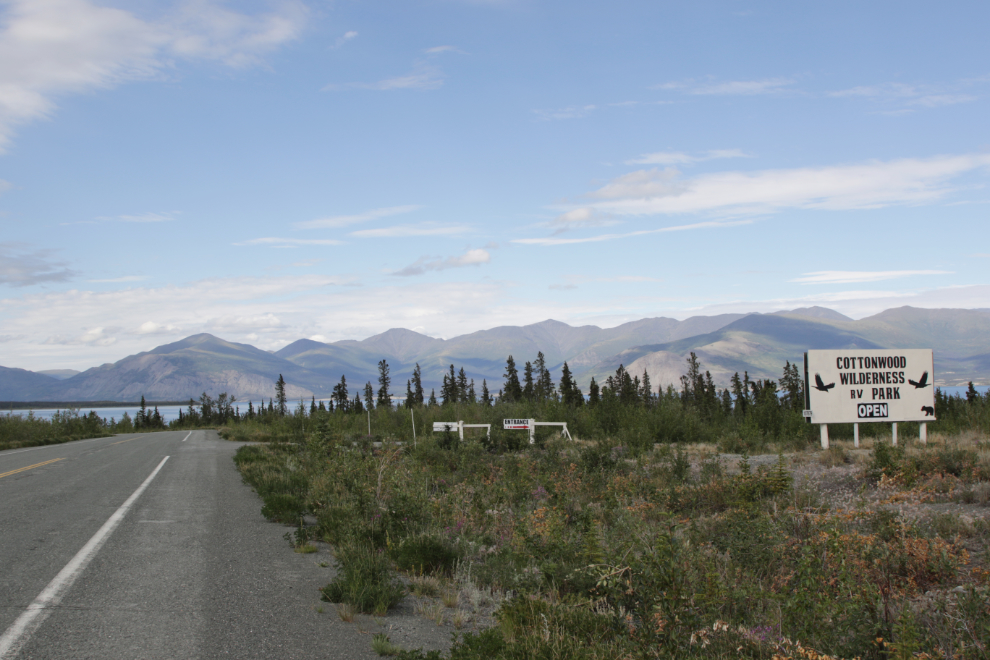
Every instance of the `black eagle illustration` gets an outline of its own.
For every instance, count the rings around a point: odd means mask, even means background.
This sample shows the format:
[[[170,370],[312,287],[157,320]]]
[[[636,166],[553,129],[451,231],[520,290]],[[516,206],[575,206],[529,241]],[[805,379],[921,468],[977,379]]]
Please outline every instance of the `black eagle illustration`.
[[[920,379],[916,381],[908,379],[908,383],[912,385],[917,389],[925,388],[929,385],[928,381],[928,372],[924,371]]]
[[[815,378],[815,389],[820,391],[827,392],[836,385],[834,382],[830,384],[825,385],[819,374],[816,373]]]

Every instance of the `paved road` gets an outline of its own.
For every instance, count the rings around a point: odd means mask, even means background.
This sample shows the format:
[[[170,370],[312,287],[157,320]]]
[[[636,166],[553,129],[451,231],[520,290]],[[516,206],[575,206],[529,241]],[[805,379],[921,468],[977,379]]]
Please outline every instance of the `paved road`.
[[[0,643],[10,648],[2,658],[378,658],[370,649],[370,636],[336,619],[333,606],[321,608],[317,589],[332,578],[331,569],[318,566],[330,556],[293,554],[282,537],[286,528],[266,522],[260,515],[260,500],[240,479],[231,459],[239,444],[220,440],[214,432],[196,431],[129,435],[0,453]]]

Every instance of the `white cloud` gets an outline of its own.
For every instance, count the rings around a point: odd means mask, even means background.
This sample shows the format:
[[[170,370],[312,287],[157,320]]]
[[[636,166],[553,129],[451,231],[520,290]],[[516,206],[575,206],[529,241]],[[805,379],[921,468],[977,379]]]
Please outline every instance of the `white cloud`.
[[[636,171],[619,177],[589,195],[603,201],[590,205],[597,210],[618,215],[644,215],[698,213],[742,214],[767,213],[788,209],[844,210],[878,208],[895,205],[931,203],[956,190],[949,182],[954,178],[990,166],[990,154],[969,154],[963,155],[889,161],[872,161],[860,164],[750,172],[728,172],[707,174],[688,179],[679,178],[679,172],[673,168]]]
[[[369,83],[362,83],[330,84],[323,87],[323,91],[337,91],[349,89],[361,89],[379,91],[410,90],[434,90],[442,87],[445,77],[442,71],[437,67],[427,62],[417,62],[410,73]]]
[[[391,216],[413,212],[423,207],[416,205],[404,205],[374,209],[358,214],[334,216],[307,221],[293,223],[294,228],[301,229],[339,228]]]
[[[336,40],[332,48],[336,49],[340,48],[348,42],[358,36],[358,32],[354,31],[348,31],[343,35]]]
[[[792,79],[779,77],[770,79],[720,82],[691,80],[665,83],[657,86],[658,89],[682,92],[695,95],[754,95],[776,93],[784,91],[796,81]]]
[[[119,215],[116,219],[123,222],[136,223],[153,223],[174,221],[174,219],[171,214],[161,213],[154,213],[150,212],[139,215]]]
[[[552,246],[601,242],[662,233],[701,229],[724,228],[750,224],[752,220],[739,220],[735,221],[709,221],[654,229],[612,234],[606,234],[588,237],[576,238],[559,238],[555,236],[543,238],[515,239],[511,242],[518,244]]]
[[[114,278],[100,279],[91,279],[86,281],[92,283],[124,283],[142,281],[148,278],[145,276],[129,275],[131,276],[123,276]]]
[[[31,250],[28,246],[21,243],[8,242],[0,244],[0,285],[6,284],[17,287],[28,286],[50,282],[63,282],[73,278],[77,274],[68,268],[66,262],[53,258],[54,251],[47,249],[41,249]]]
[[[445,236],[462,234],[470,231],[470,227],[460,226],[435,226],[428,224],[422,225],[403,225],[350,232],[349,236],[360,238],[383,238],[429,236]]]
[[[711,150],[700,156],[694,156],[681,152],[658,152],[645,154],[637,158],[626,161],[626,164],[639,165],[670,165],[689,164],[716,159],[731,158],[744,158],[750,156],[740,150],[736,149],[724,149],[722,150]]]
[[[880,281],[920,275],[939,275],[952,274],[952,271],[930,270],[906,270],[902,271],[821,271],[806,273],[801,277],[791,280],[793,282],[807,284],[843,284]]]
[[[438,271],[453,268],[479,265],[489,263],[491,259],[490,255],[485,249],[473,249],[462,255],[445,259],[422,257],[414,263],[394,273],[397,276],[407,276],[420,275],[430,271]]]
[[[582,106],[569,106],[564,108],[554,109],[538,109],[533,111],[539,119],[546,121],[555,120],[562,120],[580,118],[584,117],[596,109],[596,105],[586,105]]]
[[[726,313],[771,312],[815,305],[825,306],[855,319],[866,317],[894,307],[908,306],[930,309],[967,309],[990,308],[990,285],[970,285],[936,288],[927,288],[904,291],[845,291],[822,293],[798,297],[757,300],[735,300],[675,310],[665,311],[664,315],[682,318],[698,314],[712,315]]]
[[[297,247],[301,246],[314,245],[329,246],[342,244],[342,241],[331,239],[302,239],[271,237],[260,238],[252,239],[245,241],[232,244],[238,246],[267,245],[278,248]]]
[[[886,112],[886,114],[903,114],[912,112],[914,108],[935,108],[975,101],[979,97],[969,92],[975,87],[985,85],[988,81],[985,77],[955,81],[950,83],[933,85],[927,84],[887,83],[875,85],[866,85],[828,92],[828,96],[837,98],[850,97],[864,98],[893,109]]]
[[[173,334],[180,329],[176,326],[171,324],[161,324],[151,321],[147,321],[139,326],[135,333],[141,335],[168,335]]]
[[[550,226],[558,228],[554,235],[580,227],[610,226],[619,223],[616,220],[607,218],[601,213],[592,208],[584,207],[569,210],[557,216],[550,222]]]
[[[0,152],[9,144],[16,126],[35,119],[51,116],[55,109],[55,99],[62,95],[108,88],[130,81],[153,78],[172,65],[173,58],[216,60],[230,66],[241,67],[257,63],[261,56],[299,35],[307,12],[302,4],[288,0],[279,4],[277,12],[266,15],[246,15],[229,10],[211,2],[184,3],[178,10],[154,22],[145,21],[128,11],[94,4],[86,0],[8,0],[0,20]]]

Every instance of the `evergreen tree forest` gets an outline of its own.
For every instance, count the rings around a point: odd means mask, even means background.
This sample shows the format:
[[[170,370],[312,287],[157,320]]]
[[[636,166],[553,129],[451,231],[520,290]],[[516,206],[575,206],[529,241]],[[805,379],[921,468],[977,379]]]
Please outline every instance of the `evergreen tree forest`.
[[[110,434],[171,429],[221,428],[226,438],[262,441],[299,441],[318,426],[344,437],[365,438],[370,420],[373,437],[412,441],[414,421],[418,437],[430,434],[434,421],[492,424],[491,444],[517,446],[526,440],[524,432],[502,430],[503,418],[532,418],[540,421],[567,422],[571,435],[586,440],[608,440],[632,448],[648,448],[657,443],[710,443],[729,453],[801,448],[818,442],[818,427],[803,420],[804,378],[797,364],[785,362],[778,379],[752,379],[747,372],[733,374],[728,387],[719,388],[694,352],[687,358],[678,388],[654,389],[649,373],[632,374],[622,365],[600,383],[592,379],[585,393],[576,382],[567,362],[562,365],[559,381],[555,382],[541,352],[524,364],[521,375],[513,356],[507,356],[502,382],[477,382],[461,367],[450,363],[439,390],[426,394],[419,364],[407,378],[404,396],[391,391],[392,378],[388,362],[380,360],[377,391],[371,382],[352,390],[343,374],[327,400],[289,401],[283,375],[274,383],[274,397],[267,400],[242,402],[224,392],[214,397],[205,392],[190,401],[179,417],[166,424],[156,406],[148,407],[143,396],[136,416],[110,420],[69,410],[48,420],[10,415],[0,417],[0,448],[43,444]],[[990,393],[981,394],[971,384],[964,396],[950,396],[936,389],[936,421],[928,424],[929,432],[949,434],[972,429],[990,435]],[[861,437],[881,437],[890,434],[889,424],[860,424]],[[852,439],[852,425],[829,425],[831,439]],[[916,423],[903,423],[899,432],[904,437],[917,437]],[[543,441],[555,431],[540,428],[536,440]]]
[[[513,355],[507,357],[501,383],[475,382],[461,365],[449,364],[439,389],[426,396],[418,363],[406,380],[404,395],[396,407],[388,362],[380,361],[377,392],[370,381],[357,392],[350,392],[344,375],[328,401],[300,401],[294,412],[278,404],[248,402],[247,411],[231,407],[233,399],[222,394],[215,403],[204,394],[197,411],[193,406],[169,426],[179,428],[206,426],[223,427],[226,438],[278,441],[300,440],[317,426],[342,437],[366,438],[370,419],[372,437],[412,441],[414,422],[418,437],[431,434],[433,421],[492,424],[491,444],[514,446],[526,441],[525,433],[501,430],[503,418],[531,418],[541,421],[566,422],[572,435],[585,440],[607,439],[630,448],[648,448],[657,443],[710,443],[729,453],[798,449],[818,442],[818,427],[804,420],[804,377],[796,363],[785,362],[778,379],[754,379],[746,372],[733,375],[728,386],[720,389],[694,352],[686,359],[679,387],[655,388],[648,372],[633,374],[622,365],[600,383],[592,379],[585,394],[576,382],[567,362],[562,365],[559,381],[554,381],[542,352],[519,369]],[[990,397],[972,390],[968,397],[949,397],[938,391],[937,421],[929,424],[929,431],[949,433],[967,429],[990,431]],[[889,424],[860,424],[862,437],[879,437],[890,434]],[[830,438],[852,439],[852,425],[829,425]],[[917,435],[917,424],[901,424],[901,436]],[[556,431],[540,428],[536,440],[543,441]]]

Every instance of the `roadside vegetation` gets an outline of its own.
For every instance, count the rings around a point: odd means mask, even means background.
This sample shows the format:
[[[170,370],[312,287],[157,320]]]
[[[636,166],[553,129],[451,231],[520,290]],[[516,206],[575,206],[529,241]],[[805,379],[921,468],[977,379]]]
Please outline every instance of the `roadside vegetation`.
[[[56,411],[50,419],[37,417],[30,411],[25,414],[0,414],[0,451],[28,447],[63,443],[77,440],[102,437],[117,434],[164,430],[168,428],[156,406],[149,408],[142,396],[140,407],[134,420],[125,411],[120,420],[101,418],[94,410],[85,415],[78,407]]]
[[[398,411],[372,392],[358,406],[342,391],[332,410],[311,400],[290,411],[284,397],[225,424],[224,437],[264,442],[239,449],[234,461],[262,499],[264,516],[293,526],[287,537],[296,549],[329,543],[337,560],[337,576],[320,590],[345,621],[362,612],[382,616],[405,598],[413,599],[419,615],[461,631],[446,658],[986,658],[990,652],[990,603],[986,546],[990,536],[990,446],[987,438],[990,396],[938,397],[937,422],[929,424],[929,446],[915,445],[917,429],[901,427],[901,447],[892,447],[887,425],[861,425],[863,450],[850,449],[851,429],[829,427],[833,448],[817,450],[817,430],[800,417],[803,392],[790,364],[779,381],[748,382],[717,391],[692,357],[680,389],[653,394],[621,369],[592,396],[575,398],[566,382],[538,393],[539,369],[514,393],[509,375],[495,398],[483,382],[482,395],[471,402],[472,386],[452,370],[440,402],[420,401],[410,380],[411,405]],[[567,422],[575,441],[545,432],[531,446],[525,433],[501,430],[503,417]],[[492,423],[492,435],[426,432],[434,421]],[[440,652],[402,649],[380,635],[372,641],[379,654],[408,659],[440,659]]]

